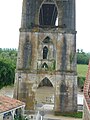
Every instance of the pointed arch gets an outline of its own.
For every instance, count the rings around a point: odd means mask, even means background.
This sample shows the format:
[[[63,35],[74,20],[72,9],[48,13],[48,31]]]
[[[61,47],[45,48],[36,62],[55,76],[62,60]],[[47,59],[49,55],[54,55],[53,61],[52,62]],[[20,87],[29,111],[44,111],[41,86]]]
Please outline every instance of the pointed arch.
[[[57,18],[58,12],[57,7],[54,1],[55,0],[45,0],[42,4],[40,8],[39,15],[39,25],[44,26],[55,26],[55,25]]]
[[[46,76],[40,83],[38,87],[42,87],[45,86],[49,87],[53,87],[52,83],[50,81]]]
[[[48,49],[46,45],[43,49],[43,59],[47,59],[48,51]]]
[[[42,68],[48,68],[48,66],[45,62],[42,66]]]
[[[50,37],[48,35],[43,41],[43,43],[50,43]]]

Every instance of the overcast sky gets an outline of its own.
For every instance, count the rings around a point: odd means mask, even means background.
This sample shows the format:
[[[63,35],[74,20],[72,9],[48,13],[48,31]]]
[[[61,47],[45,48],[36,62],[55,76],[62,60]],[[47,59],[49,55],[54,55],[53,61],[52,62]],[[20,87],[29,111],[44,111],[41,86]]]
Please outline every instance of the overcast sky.
[[[19,36],[19,30],[21,22],[21,18],[22,4],[22,0],[4,0],[0,1],[0,48],[18,48]],[[89,30],[90,26],[90,0],[76,0],[76,22],[77,38],[77,48],[82,49],[86,52],[90,52],[90,28]]]

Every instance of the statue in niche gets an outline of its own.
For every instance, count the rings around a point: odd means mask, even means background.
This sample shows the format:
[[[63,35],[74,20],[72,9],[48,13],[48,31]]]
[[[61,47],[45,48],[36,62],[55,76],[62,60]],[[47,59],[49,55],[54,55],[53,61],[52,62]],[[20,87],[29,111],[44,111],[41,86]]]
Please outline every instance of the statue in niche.
[[[48,52],[48,48],[45,46],[43,49],[43,59],[47,59]]]
[[[32,48],[31,44],[29,40],[29,36],[26,36],[26,41],[24,45],[24,57],[23,66],[25,69],[29,69],[30,67],[31,58],[32,52]]]

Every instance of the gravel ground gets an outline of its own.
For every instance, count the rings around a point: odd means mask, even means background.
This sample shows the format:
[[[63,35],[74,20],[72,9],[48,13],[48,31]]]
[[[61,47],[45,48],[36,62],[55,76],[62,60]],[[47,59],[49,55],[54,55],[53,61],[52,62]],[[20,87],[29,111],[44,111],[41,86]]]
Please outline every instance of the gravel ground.
[[[5,95],[10,97],[14,97],[13,96],[14,87],[12,86],[7,86],[9,87],[4,87],[4,88],[0,90],[0,95]]]

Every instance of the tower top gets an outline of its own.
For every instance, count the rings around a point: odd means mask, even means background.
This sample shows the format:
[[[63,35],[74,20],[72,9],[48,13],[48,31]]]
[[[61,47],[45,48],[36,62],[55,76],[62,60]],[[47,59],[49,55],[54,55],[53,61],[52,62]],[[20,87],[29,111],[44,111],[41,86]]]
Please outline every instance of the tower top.
[[[62,27],[64,28],[64,27],[70,30],[75,30],[75,0],[23,0],[22,17],[22,21],[21,26],[22,30],[24,28],[25,30],[25,28],[29,29],[33,29],[34,26],[37,26],[42,28],[47,27],[53,27],[57,26]],[[57,22],[57,25],[56,24]]]

